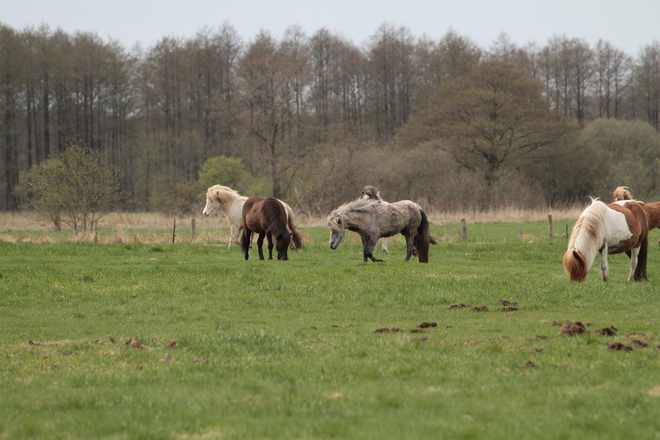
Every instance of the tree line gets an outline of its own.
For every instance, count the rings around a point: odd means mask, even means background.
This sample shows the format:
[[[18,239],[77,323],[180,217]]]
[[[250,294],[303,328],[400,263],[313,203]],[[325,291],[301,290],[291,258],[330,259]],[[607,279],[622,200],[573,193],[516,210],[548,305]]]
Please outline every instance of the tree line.
[[[264,30],[246,43],[230,23],[214,28],[203,28],[193,37],[164,37],[152,46],[127,49],[112,39],[105,41],[92,32],[67,33],[44,26],[19,30],[0,24],[0,162],[2,210],[14,210],[26,206],[20,188],[35,167],[40,167],[73,144],[105,152],[111,167],[121,171],[118,187],[143,209],[159,209],[174,193],[191,199],[201,189],[197,179],[205,161],[222,156],[239,160],[246,173],[236,189],[246,194],[273,195],[287,200],[304,212],[321,213],[355,195],[365,183],[378,184],[385,198],[418,198],[436,209],[489,208],[510,204],[525,206],[571,203],[610,184],[596,169],[615,166],[607,175],[620,177],[615,185],[639,183],[639,196],[660,195],[656,184],[660,98],[660,42],[654,41],[632,56],[602,40],[593,45],[582,39],[556,35],[543,46],[531,43],[519,48],[504,32],[486,49],[450,29],[440,40],[414,36],[410,29],[383,23],[362,47],[323,28],[310,35],[293,25],[279,38]],[[604,130],[633,135],[634,141],[621,135],[622,147],[599,135]],[[535,118],[510,118],[513,109],[527,108]],[[616,151],[625,158],[628,169],[612,165]],[[503,111],[487,107],[502,104]],[[467,119],[464,109],[474,111]]]

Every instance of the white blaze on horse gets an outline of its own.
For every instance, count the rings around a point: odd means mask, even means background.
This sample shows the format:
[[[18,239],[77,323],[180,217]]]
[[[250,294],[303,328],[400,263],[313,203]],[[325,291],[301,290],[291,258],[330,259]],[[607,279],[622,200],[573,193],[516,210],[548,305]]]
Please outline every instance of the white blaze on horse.
[[[206,205],[203,211],[204,216],[209,216],[218,210],[222,210],[230,225],[231,230],[228,248],[231,249],[234,243],[239,244],[239,234],[242,227],[242,212],[243,206],[248,198],[240,195],[238,192],[228,187],[220,185],[215,185],[207,189],[206,200]],[[280,200],[280,202],[286,210],[287,219],[287,225],[292,236],[292,247],[299,249],[302,243],[302,237],[295,226],[293,212],[290,206],[284,202]]]
[[[389,204],[381,198],[380,193],[376,188],[370,185],[366,185],[362,191],[362,199],[368,199],[375,200],[381,203]],[[382,237],[381,244],[381,250],[389,255],[388,246],[388,237]]]
[[[584,281],[597,253],[599,253],[603,280],[608,282],[608,271],[607,254],[626,253],[630,256],[630,269],[628,281],[638,281],[646,278],[649,224],[647,215],[641,204],[631,200],[617,202],[607,205],[600,201],[592,199],[592,203],[583,211],[573,228],[569,241],[567,252],[563,255],[563,264],[566,272],[570,277],[571,281]]]
[[[347,229],[359,234],[362,240],[364,261],[366,262],[370,259],[375,262],[383,261],[374,257],[374,251],[379,237],[388,237],[401,233],[406,239],[407,253],[405,259],[406,263],[416,249],[420,263],[429,263],[429,244],[436,244],[435,240],[430,235],[429,224],[426,215],[417,203],[407,200],[384,204],[373,200],[360,198],[354,201],[344,204],[330,213],[327,218],[327,222],[330,233],[329,245],[331,249],[336,249],[341,242]]]

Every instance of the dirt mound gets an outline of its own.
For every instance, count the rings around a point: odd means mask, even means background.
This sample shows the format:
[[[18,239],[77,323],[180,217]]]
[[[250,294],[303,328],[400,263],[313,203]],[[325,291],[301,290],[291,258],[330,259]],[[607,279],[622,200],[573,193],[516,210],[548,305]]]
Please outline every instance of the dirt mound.
[[[422,323],[415,328],[423,329],[437,326],[437,323],[435,322],[424,322]]]
[[[391,328],[393,329],[387,328],[381,328],[376,330],[375,329],[374,333],[388,333],[390,332],[395,333],[400,332],[404,332],[404,330],[399,328]]]
[[[505,312],[511,312],[516,311],[519,309],[516,307],[505,307],[500,311]]]
[[[473,305],[472,310],[479,312],[488,312],[489,310],[487,306],[483,305],[479,306],[474,306]]]
[[[458,304],[452,305],[449,308],[449,310],[455,309],[459,309],[466,308],[470,307],[470,306],[463,303]]]
[[[595,330],[595,333],[600,334],[606,336],[616,336],[616,332],[619,330],[616,327],[612,326],[610,327]]]
[[[125,348],[127,348],[144,349],[145,347],[138,339],[132,338],[134,339],[127,340],[125,344]]]
[[[518,304],[517,302],[512,302],[507,300],[501,299],[498,301],[504,306],[514,306]]]
[[[614,342],[609,345],[608,344],[608,349],[614,351],[633,351],[633,347],[625,345],[619,342]]]
[[[574,336],[578,334],[586,334],[588,333],[585,326],[582,322],[578,321],[576,322],[572,322],[567,320],[561,327],[560,334],[566,334],[570,336]]]

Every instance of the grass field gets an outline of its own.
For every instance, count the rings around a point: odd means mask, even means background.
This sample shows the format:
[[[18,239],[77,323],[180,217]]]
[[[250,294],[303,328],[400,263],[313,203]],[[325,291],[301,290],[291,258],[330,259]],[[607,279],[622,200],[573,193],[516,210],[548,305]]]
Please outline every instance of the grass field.
[[[403,240],[390,240],[391,255],[379,254],[384,263],[363,263],[361,244],[351,232],[336,252],[327,248],[327,228],[305,227],[306,244],[301,252],[289,252],[290,261],[258,261],[255,248],[246,263],[236,247],[228,251],[225,241],[183,242],[105,242],[57,241],[58,233],[47,233],[53,243],[39,243],[32,231],[7,231],[0,247],[0,439],[46,438],[77,439],[239,439],[262,438],[295,439],[347,438],[388,439],[420,438],[557,439],[657,438],[660,434],[660,274],[659,231],[652,231],[648,282],[627,283],[628,259],[622,255],[610,256],[610,282],[603,284],[597,262],[584,283],[569,283],[560,261],[566,246],[563,223],[554,224],[558,238],[549,239],[545,222],[470,224],[468,241],[456,240],[461,224],[432,225],[432,233],[442,241],[431,249],[429,265],[406,262]],[[585,323],[588,334],[561,335],[559,325],[567,320]],[[618,329],[616,336],[598,335],[595,330],[612,326]],[[515,311],[503,312],[502,299],[517,303]],[[632,351],[607,349],[614,341],[630,347]],[[436,323],[434,327],[418,328],[423,322]],[[470,307],[450,308],[462,303]]]

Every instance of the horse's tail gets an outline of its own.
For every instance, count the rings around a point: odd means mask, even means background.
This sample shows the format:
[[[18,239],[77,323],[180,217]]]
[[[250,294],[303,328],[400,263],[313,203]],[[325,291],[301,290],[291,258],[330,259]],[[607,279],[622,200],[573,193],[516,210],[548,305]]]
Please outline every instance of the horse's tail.
[[[584,281],[588,272],[588,265],[585,259],[580,252],[575,250],[571,250],[566,252],[563,257],[563,265],[566,273],[569,274],[571,281]]]
[[[643,279],[648,280],[647,275],[647,266],[648,244],[648,232],[647,232],[642,242],[638,256],[637,264],[634,275],[634,281],[640,281]]]
[[[430,229],[427,217],[425,213],[420,209],[421,218],[421,222],[417,229],[417,233],[414,239],[414,245],[417,251],[420,263],[429,263],[429,249],[431,242]]]
[[[248,239],[246,235],[247,235],[247,228],[244,226],[242,226],[242,232],[240,238],[240,246],[243,254],[245,255],[247,253],[250,244]]]
[[[286,216],[286,212],[279,200],[273,197],[268,197],[263,203],[262,208],[262,212],[264,219],[269,226],[270,233],[279,236],[288,236],[289,234],[287,227]]]
[[[294,224],[293,213],[290,207],[286,204],[286,208],[288,212],[288,227],[291,232],[292,236],[291,238],[296,249],[301,249],[302,245],[302,236]]]

